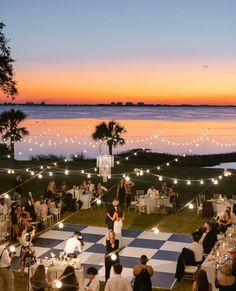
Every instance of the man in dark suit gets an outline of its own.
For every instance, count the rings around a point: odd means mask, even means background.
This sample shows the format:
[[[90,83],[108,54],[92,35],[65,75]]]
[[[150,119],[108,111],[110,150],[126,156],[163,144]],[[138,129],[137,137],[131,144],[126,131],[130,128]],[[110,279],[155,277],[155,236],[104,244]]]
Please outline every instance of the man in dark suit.
[[[107,209],[106,218],[106,222],[109,230],[113,230],[114,223],[114,219],[113,217],[114,213],[118,210],[119,200],[116,198],[115,197],[112,203],[108,205]]]
[[[205,231],[203,233],[199,242],[202,243],[204,251],[205,254],[209,254],[217,241],[217,236],[216,232],[212,227],[212,226],[211,222],[208,221],[204,223],[203,228]]]

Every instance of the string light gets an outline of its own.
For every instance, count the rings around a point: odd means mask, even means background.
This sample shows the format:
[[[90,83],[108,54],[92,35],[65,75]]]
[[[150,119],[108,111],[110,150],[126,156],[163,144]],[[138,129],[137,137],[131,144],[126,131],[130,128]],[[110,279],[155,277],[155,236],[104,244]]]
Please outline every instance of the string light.
[[[65,226],[64,225],[61,221],[58,226],[60,230],[61,229]]]
[[[188,206],[190,208],[188,209],[193,209],[194,207],[195,206],[191,203],[190,202]]]

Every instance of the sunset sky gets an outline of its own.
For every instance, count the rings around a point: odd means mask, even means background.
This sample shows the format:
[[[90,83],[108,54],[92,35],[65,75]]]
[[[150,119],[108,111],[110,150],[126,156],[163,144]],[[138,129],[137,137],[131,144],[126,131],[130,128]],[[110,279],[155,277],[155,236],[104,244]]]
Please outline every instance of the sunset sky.
[[[9,44],[12,49],[12,54],[15,61],[15,77],[18,82],[19,93],[15,102],[24,102],[28,101],[54,103],[109,103],[113,101],[176,104],[188,103],[195,104],[236,104],[236,0],[230,0],[77,0],[43,0],[39,1],[25,0],[15,0],[5,1],[1,0],[0,18],[6,25],[4,32],[10,40]],[[8,100],[0,91],[0,102]]]

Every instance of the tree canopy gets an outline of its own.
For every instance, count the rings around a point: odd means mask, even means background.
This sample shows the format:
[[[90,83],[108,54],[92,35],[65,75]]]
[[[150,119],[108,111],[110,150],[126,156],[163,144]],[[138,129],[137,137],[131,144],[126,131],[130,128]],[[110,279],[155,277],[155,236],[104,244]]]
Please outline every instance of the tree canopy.
[[[105,141],[106,142],[109,149],[109,154],[112,155],[112,148],[118,145],[122,145],[125,143],[125,139],[121,137],[122,134],[126,132],[125,128],[122,126],[116,121],[112,120],[107,123],[106,122],[102,122],[96,126],[95,130],[92,134],[92,138],[95,140]]]
[[[13,98],[12,99],[16,98],[14,97],[17,93],[16,81],[14,79],[14,74],[13,65],[14,61],[11,56],[11,50],[9,46],[8,45],[9,40],[5,37],[4,32],[3,34],[4,23],[0,22],[0,90],[2,91],[7,95],[5,96]]]

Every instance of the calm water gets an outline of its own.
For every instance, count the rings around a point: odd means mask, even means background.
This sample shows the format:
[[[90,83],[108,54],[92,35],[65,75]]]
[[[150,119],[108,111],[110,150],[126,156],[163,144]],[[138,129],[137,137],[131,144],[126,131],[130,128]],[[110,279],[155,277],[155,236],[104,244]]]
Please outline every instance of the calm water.
[[[95,126],[102,120],[107,120],[114,119],[120,121],[121,125],[126,127],[127,132],[124,136],[126,140],[126,145],[115,148],[114,152],[119,152],[133,148],[148,148],[157,152],[165,152],[179,154],[195,154],[227,152],[236,151],[236,108],[230,107],[122,107],[97,106],[13,106],[23,111],[27,114],[28,118],[24,125],[30,130],[30,136],[16,146],[16,157],[19,159],[28,159],[31,155],[55,153],[56,154],[62,154],[68,157],[72,154],[82,153],[87,157],[94,157],[98,154],[99,144],[91,139],[91,134]],[[10,110],[11,106],[0,106],[0,113],[4,110]],[[106,153],[106,148],[104,145],[101,150]]]

